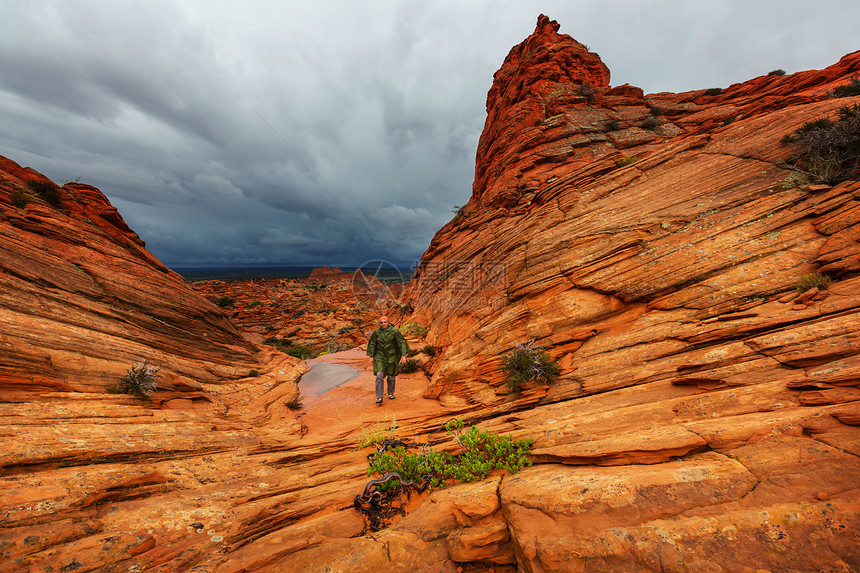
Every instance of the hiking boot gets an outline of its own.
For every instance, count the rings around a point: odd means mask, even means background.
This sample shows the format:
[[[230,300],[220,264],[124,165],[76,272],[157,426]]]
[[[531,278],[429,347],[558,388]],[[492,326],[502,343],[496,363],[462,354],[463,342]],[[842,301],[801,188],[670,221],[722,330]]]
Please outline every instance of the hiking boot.
[[[383,399],[382,398],[378,398],[376,401],[376,404],[381,404],[383,403]]]
[[[395,399],[395,395],[394,394],[390,394],[389,393],[388,398],[392,400]]]

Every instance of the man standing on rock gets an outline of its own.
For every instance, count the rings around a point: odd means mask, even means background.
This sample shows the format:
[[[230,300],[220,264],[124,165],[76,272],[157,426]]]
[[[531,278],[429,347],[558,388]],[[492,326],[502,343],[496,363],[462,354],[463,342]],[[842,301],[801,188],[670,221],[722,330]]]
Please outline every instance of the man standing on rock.
[[[383,401],[383,381],[386,375],[388,376],[388,399],[395,399],[395,377],[398,372],[399,364],[402,357],[410,350],[403,336],[394,326],[389,324],[388,316],[381,316],[380,325],[371,335],[367,348],[367,355],[371,357],[373,370],[376,376],[375,387],[376,403],[380,405]]]

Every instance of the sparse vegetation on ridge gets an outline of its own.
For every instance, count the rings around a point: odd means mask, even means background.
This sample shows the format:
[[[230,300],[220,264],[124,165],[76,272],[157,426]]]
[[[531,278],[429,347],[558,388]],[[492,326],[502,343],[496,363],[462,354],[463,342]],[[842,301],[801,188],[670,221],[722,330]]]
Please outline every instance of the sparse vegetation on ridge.
[[[860,163],[860,104],[839,108],[837,121],[824,117],[807,122],[792,133],[781,138],[782,143],[794,145],[798,150],[793,168],[806,173],[825,183],[830,184],[855,176]]]
[[[37,180],[31,180],[27,182],[28,189],[35,195],[39,197],[55,208],[58,208],[62,206],[62,201],[59,194],[58,189],[53,183],[47,181]]]
[[[851,78],[850,83],[837,87],[830,91],[829,95],[834,98],[850,97],[860,95],[860,80],[856,76]]]

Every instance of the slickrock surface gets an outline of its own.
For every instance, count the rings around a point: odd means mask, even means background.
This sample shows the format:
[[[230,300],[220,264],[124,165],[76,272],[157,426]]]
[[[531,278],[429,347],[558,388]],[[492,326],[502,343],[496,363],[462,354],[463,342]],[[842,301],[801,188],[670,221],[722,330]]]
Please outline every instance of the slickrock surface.
[[[422,373],[400,375],[397,399],[375,406],[369,362],[360,347],[315,359],[302,391],[303,410],[288,409],[304,364],[255,343],[266,335],[286,337],[293,325],[252,318],[272,301],[283,307],[316,294],[307,285],[278,282],[259,284],[258,306],[237,292],[234,320],[252,333],[243,339],[224,313],[155,261],[97,190],[66,184],[61,210],[37,200],[24,208],[12,207],[10,191],[38,175],[4,160],[0,200],[0,267],[2,491],[0,495],[0,571],[291,571],[372,572],[462,571],[845,572],[860,570],[860,363],[858,337],[860,184],[854,179],[832,186],[798,183],[784,163],[794,151],[780,139],[805,122],[859,102],[860,98],[830,99],[827,92],[860,72],[860,52],[824,70],[757,78],[718,93],[646,94],[632,86],[610,87],[608,68],[543,15],[534,34],[510,51],[488,95],[488,118],[478,149],[474,195],[459,215],[438,232],[400,302],[413,314],[397,319],[430,327],[426,340],[409,339],[413,348],[431,342],[440,350]],[[445,438],[439,425],[456,416],[495,432],[534,438],[533,467],[411,497],[406,516],[370,535],[352,500],[365,487],[368,449],[355,449],[362,432],[396,423],[399,438]],[[505,389],[500,359],[517,342],[533,340],[560,361],[561,379],[551,386],[531,383],[515,393]],[[166,387],[149,403],[100,391],[140,356],[164,367]],[[337,294],[335,312],[306,312],[302,328],[319,337],[353,318]],[[837,279],[830,287],[799,292],[796,281],[814,270]],[[456,450],[449,436],[440,448]]]
[[[0,322],[4,326],[0,334],[0,389],[7,400],[19,396],[28,398],[31,393],[80,391],[101,392],[109,382],[115,382],[132,365],[144,359],[161,368],[160,399],[210,400],[202,394],[205,384],[222,384],[247,377],[251,369],[296,368],[298,361],[271,364],[273,353],[244,339],[219,308],[194,293],[184,280],[155,259],[100,191],[88,185],[71,182],[56,190],[61,202],[54,207],[29,191],[32,180],[53,186],[44,176],[0,157]],[[23,196],[31,202],[17,208],[11,198]]]
[[[533,35],[512,49],[495,78],[487,100],[488,116],[478,149],[472,199],[436,235],[402,301],[416,308],[408,319],[430,327],[428,340],[442,349],[428,395],[452,406],[481,405],[485,412],[511,412],[486,426],[536,438],[534,458],[541,464],[501,481],[501,506],[521,571],[846,571],[860,568],[858,498],[860,383],[860,185],[856,178],[832,186],[797,183],[785,163],[796,151],[780,140],[804,123],[860,102],[858,97],[834,99],[827,92],[860,74],[860,51],[824,70],[756,78],[709,95],[704,92],[646,94],[632,86],[609,87],[609,73],[596,56],[558,30],[557,24],[542,16]],[[560,362],[562,373],[555,385],[532,385],[512,394],[506,388],[500,358],[518,343],[534,340]],[[798,278],[817,270],[836,279],[828,289],[798,292]]]

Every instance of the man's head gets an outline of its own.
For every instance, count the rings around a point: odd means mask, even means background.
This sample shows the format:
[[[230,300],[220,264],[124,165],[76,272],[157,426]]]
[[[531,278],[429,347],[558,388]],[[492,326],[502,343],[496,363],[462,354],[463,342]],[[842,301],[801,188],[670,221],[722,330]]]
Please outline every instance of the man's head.
[[[389,322],[389,318],[385,315],[383,315],[380,319],[380,327],[384,329],[388,327]]]

